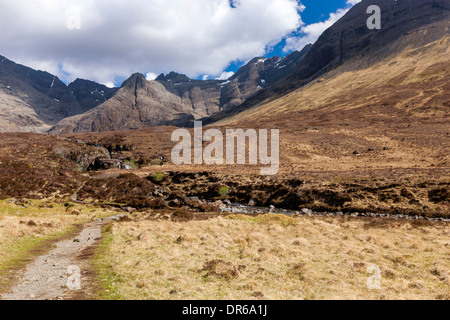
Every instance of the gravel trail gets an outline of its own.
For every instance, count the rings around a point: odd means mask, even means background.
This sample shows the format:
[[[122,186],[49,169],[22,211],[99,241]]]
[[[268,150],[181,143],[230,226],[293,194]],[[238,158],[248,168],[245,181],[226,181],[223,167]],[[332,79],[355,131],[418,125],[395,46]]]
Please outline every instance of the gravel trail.
[[[29,264],[24,272],[19,275],[20,280],[10,291],[1,297],[2,300],[63,300],[78,290],[78,282],[82,291],[84,286],[89,285],[83,283],[83,274],[88,273],[88,267],[86,262],[80,261],[77,257],[85,250],[93,246],[101,239],[102,233],[102,228],[108,221],[117,220],[124,214],[120,215],[98,220],[85,224],[80,234],[74,238],[58,242],[55,248],[47,254],[38,257],[33,263]],[[76,279],[80,279],[79,283]]]

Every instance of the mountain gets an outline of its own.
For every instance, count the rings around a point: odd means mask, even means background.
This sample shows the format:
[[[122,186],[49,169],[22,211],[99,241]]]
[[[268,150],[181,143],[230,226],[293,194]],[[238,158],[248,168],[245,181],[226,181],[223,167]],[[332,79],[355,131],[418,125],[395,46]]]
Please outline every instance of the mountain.
[[[296,51],[283,58],[275,57],[268,59],[260,57],[255,58],[238,70],[236,74],[227,80],[198,80],[190,79],[185,75],[174,72],[159,75],[154,81],[147,81],[143,74],[134,74],[125,82],[117,92],[108,91],[111,96],[108,100],[106,88],[101,90],[106,94],[99,99],[107,99],[101,105],[83,114],[70,117],[61,121],[50,130],[52,134],[63,133],[132,130],[161,125],[187,126],[195,119],[208,117],[222,110],[232,109],[242,104],[245,100],[261,90],[268,87],[293,72],[307,53],[311,46],[307,46],[300,52]],[[79,99],[81,106],[86,104],[84,100]],[[93,92],[93,88],[86,90]]]
[[[79,80],[68,86],[57,77],[49,73],[32,69],[9,60],[5,57],[0,56],[0,132],[45,132],[62,119],[84,112],[98,105],[101,101],[97,95],[98,101],[92,101],[90,91],[95,91],[94,87],[105,92],[105,98],[110,97],[112,90],[89,81]]]
[[[109,89],[85,80],[77,80],[67,88],[56,77],[43,73],[39,75],[43,80],[33,80],[31,86],[39,92],[34,95],[42,98],[26,101],[25,106],[6,90],[2,90],[7,101],[2,105],[10,106],[16,104],[29,112],[3,112],[4,130],[15,130],[14,124],[24,122],[22,130],[48,129],[49,125],[61,120],[49,131],[53,134],[63,133],[137,129],[161,125],[189,126],[193,119],[201,119],[207,123],[226,121],[242,112],[254,109],[329,78],[369,69],[378,64],[385,68],[387,62],[398,56],[397,66],[402,65],[405,69],[387,68],[383,78],[394,71],[406,72],[413,66],[401,64],[401,57],[412,49],[423,49],[448,34],[449,2],[445,0],[364,0],[352,8],[346,15],[324,32],[314,45],[307,46],[300,52],[296,51],[283,58],[275,57],[269,59],[258,57],[253,59],[227,80],[191,80],[185,75],[173,72],[166,75],[162,74],[154,81],[147,81],[142,74],[134,74],[118,89]],[[370,5],[377,5],[381,8],[382,30],[368,30],[366,9]],[[331,92],[343,92],[348,84],[340,83]],[[330,92],[325,92],[307,104],[314,105]],[[358,79],[352,78],[350,82],[359,88]],[[30,116],[34,110],[39,110],[39,116]],[[36,121],[23,121],[24,115]],[[52,87],[48,82],[56,80]],[[53,96],[58,87],[58,96]],[[44,100],[44,107],[38,104]]]
[[[446,0],[364,0],[352,7],[346,15],[325,31],[308,52],[297,69],[275,85],[254,95],[238,108],[221,112],[206,121],[211,122],[226,118],[260,104],[264,101],[277,99],[316,80],[339,67],[342,72],[359,70],[367,68],[387,58],[398,55],[408,48],[418,48],[440,39],[448,32],[450,2]],[[367,19],[369,15],[365,12],[370,5],[378,5],[381,10],[382,30],[369,30],[367,26]]]
[[[15,63],[0,55],[0,131],[24,131],[45,132],[54,124],[66,117],[82,112],[82,110],[68,89],[67,86],[56,77],[46,72],[38,71]]]
[[[184,104],[178,96],[166,90],[162,84],[156,81],[147,81],[144,75],[136,73],[124,82],[119,90],[107,101],[95,108],[83,114],[67,118],[61,121],[52,129],[51,133],[91,132],[104,131],[133,130],[168,123],[172,121],[177,121],[181,122],[186,121],[185,117],[189,118],[196,114],[191,104]]]
[[[80,106],[83,113],[89,110],[94,108],[100,104],[111,98],[118,90],[118,88],[110,88],[92,81],[88,80],[81,79],[77,79],[68,85],[68,87],[71,92]]]

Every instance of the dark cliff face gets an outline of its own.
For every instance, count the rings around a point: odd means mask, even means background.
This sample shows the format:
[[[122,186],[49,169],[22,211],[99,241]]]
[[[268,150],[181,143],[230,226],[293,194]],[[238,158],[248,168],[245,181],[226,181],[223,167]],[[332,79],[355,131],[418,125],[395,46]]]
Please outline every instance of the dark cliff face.
[[[355,57],[360,58],[377,52],[377,58],[379,59],[398,52],[399,48],[395,47],[389,47],[390,44],[414,30],[426,25],[440,21],[449,19],[450,2],[446,0],[363,0],[362,2],[354,6],[344,17],[323,33],[307,55],[299,67],[291,76],[286,79],[286,83],[290,81],[300,85],[334,68]],[[369,16],[366,9],[371,5],[378,5],[381,10],[381,30],[370,30],[367,26],[367,20]],[[429,38],[424,38],[421,42],[407,44],[421,46],[434,40]]]
[[[83,112],[66,85],[55,76],[43,71],[38,71],[15,63],[9,60],[4,57],[0,56],[0,86],[9,90],[3,90],[2,94],[16,97],[28,105],[36,114],[38,119],[46,123],[54,123],[66,117]]]
[[[83,113],[95,107],[109,99],[117,92],[118,88],[109,88],[105,86],[92,81],[81,79],[76,79],[74,82],[70,83],[68,87],[79,104]]]
[[[283,58],[275,57],[267,59],[260,57],[256,57],[238,70],[233,76],[226,80],[206,80],[206,81],[190,79],[185,75],[172,72],[167,75],[162,74],[154,80],[162,84],[170,92],[180,97],[183,102],[191,103],[194,109],[205,116],[209,116],[221,110],[233,108],[241,104],[247,99],[259,91],[270,86],[280,80],[294,72],[309,50],[311,46],[307,45],[301,52],[295,51]]]
[[[0,56],[0,131],[28,131],[45,132],[53,125],[65,118],[86,112],[102,103],[113,95],[118,89],[111,89],[93,82],[79,79],[67,86],[57,77],[49,73],[33,69],[13,62],[4,57]]]

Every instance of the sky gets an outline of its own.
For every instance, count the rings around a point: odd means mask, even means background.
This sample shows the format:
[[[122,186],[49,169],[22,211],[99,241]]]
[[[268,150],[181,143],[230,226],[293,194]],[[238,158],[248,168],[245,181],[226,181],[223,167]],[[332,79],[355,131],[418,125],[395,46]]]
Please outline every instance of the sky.
[[[118,86],[134,72],[144,73],[150,81],[160,73],[179,72],[197,79],[227,79],[240,67],[256,56],[271,57],[276,55],[281,57],[316,41],[321,34],[360,0],[141,0],[0,0],[0,54],[16,62],[57,75],[63,81],[68,83],[78,78],[88,79],[110,86]]]

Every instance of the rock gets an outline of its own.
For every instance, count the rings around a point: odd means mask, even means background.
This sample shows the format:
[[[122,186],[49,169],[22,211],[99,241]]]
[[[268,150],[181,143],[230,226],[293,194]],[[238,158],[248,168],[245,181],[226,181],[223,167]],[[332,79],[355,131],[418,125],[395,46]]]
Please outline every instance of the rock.
[[[274,213],[275,211],[275,206],[271,205],[269,207],[269,213]]]
[[[251,199],[248,204],[248,206],[255,206],[256,204],[255,200]]]
[[[232,205],[232,204],[230,200],[224,200],[223,203],[227,205]]]
[[[301,209],[302,214],[307,215],[312,215],[313,213],[314,212],[310,209],[305,208]]]
[[[343,212],[339,211],[340,212],[336,212],[335,215],[338,216],[344,216]]]

